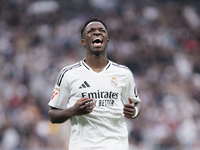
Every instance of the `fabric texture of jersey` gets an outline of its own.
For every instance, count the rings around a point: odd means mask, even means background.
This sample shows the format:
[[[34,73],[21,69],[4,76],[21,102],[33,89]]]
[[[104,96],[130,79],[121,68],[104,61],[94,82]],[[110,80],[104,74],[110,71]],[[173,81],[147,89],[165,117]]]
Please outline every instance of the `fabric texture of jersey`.
[[[53,94],[49,103],[50,106],[61,109],[65,109],[73,106],[77,101],[83,97],[94,98],[95,106],[92,113],[85,115],[71,117],[71,131],[69,149],[70,150],[128,150],[128,134],[125,119],[123,113],[124,104],[129,103],[128,98],[129,96],[135,104],[140,101],[135,85],[134,78],[131,71],[126,67],[122,65],[117,64],[109,60],[108,63],[104,70],[99,73],[94,72],[83,60],[77,63],[66,67],[62,69],[60,73],[58,74],[57,81],[54,88]]]

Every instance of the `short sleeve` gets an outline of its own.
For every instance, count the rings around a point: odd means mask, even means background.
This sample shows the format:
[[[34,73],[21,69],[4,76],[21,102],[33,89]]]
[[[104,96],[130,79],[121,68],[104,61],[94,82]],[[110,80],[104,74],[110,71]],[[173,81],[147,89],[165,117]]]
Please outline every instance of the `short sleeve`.
[[[126,80],[127,81],[125,86],[122,91],[122,99],[124,103],[125,104],[129,103],[128,97],[130,97],[134,104],[135,103],[142,101],[139,99],[139,97],[135,83],[133,74],[132,73],[130,70],[128,70]]]
[[[47,104],[50,106],[61,109],[65,109],[67,105],[69,97],[69,88],[67,78],[65,73],[63,69],[58,75],[57,78],[57,80],[54,87],[50,102]]]

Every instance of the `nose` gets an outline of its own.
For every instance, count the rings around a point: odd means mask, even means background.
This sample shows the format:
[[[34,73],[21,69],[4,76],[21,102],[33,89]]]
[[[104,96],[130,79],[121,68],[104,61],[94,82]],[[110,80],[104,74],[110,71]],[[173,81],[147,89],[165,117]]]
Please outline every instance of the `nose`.
[[[95,30],[94,34],[97,35],[101,34],[102,33],[98,30]]]

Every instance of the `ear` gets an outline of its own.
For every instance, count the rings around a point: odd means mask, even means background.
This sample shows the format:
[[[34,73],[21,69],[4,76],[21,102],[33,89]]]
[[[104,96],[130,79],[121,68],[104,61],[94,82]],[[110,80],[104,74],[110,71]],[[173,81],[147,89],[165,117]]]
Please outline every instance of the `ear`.
[[[106,43],[107,47],[109,43],[109,39],[107,39],[107,45]]]
[[[86,46],[86,44],[85,39],[83,39],[82,38],[81,43],[85,48]]]

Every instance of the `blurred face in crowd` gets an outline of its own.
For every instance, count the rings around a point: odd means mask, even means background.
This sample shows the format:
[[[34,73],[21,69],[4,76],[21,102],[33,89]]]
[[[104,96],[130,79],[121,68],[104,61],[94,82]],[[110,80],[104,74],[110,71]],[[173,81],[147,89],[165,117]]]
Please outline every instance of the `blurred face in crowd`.
[[[99,22],[91,22],[86,26],[84,31],[82,40],[81,42],[84,47],[86,47],[86,48],[89,53],[98,55],[99,54],[104,53],[109,42],[108,35],[107,31],[103,24]]]

